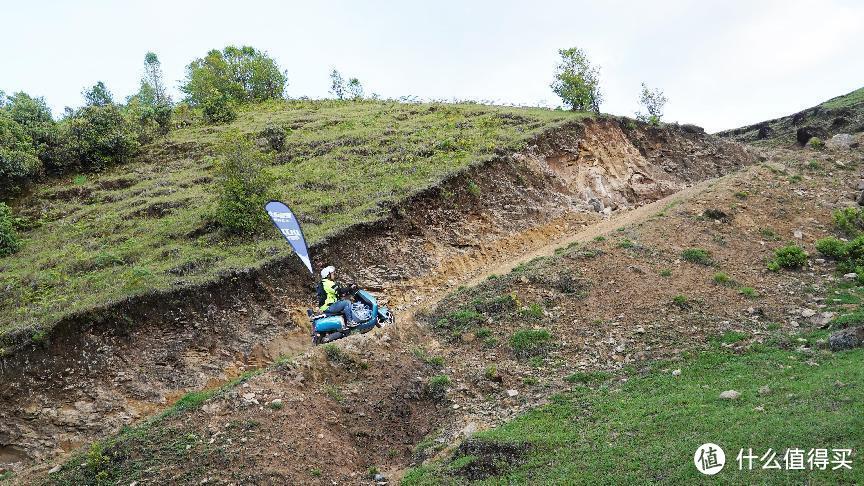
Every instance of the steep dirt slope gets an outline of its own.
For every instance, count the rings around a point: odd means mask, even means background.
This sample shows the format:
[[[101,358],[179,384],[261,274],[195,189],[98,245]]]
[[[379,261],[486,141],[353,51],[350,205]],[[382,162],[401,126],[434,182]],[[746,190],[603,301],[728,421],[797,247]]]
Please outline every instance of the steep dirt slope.
[[[352,227],[311,249],[317,264],[334,263],[344,269],[344,275],[390,298],[390,304],[403,311],[433,295],[455,287],[465,276],[535,248],[539,242],[570,234],[602,218],[604,213],[636,207],[676,191],[694,182],[727,173],[750,162],[743,148],[697,131],[675,127],[656,128],[610,119],[571,124],[538,137],[524,151],[470,167],[401,205],[383,222]],[[187,391],[214,386],[240,373],[307,349],[308,330],[304,312],[313,283],[297,261],[290,259],[206,288],[130,300],[112,308],[62,322],[51,341],[4,358],[0,379],[9,385],[0,392],[0,463],[41,462],[73,449],[167,405]],[[350,381],[366,375],[358,390],[379,382],[383,394],[366,414],[386,414],[394,427],[407,415],[418,417],[398,439],[396,458],[407,458],[407,447],[428,432],[438,405],[418,405],[424,412],[407,409],[398,400],[416,386],[416,363],[396,355],[390,364],[331,377]],[[341,440],[360,457],[370,448],[381,452],[379,441],[394,441],[378,417],[359,441]],[[315,410],[290,405],[284,410],[286,423],[314,424]],[[313,394],[321,393],[321,376],[305,368],[300,375],[294,368],[287,382],[309,383]],[[409,339],[417,330],[407,325],[392,336]],[[334,411],[331,423],[342,423],[339,414]],[[281,381],[277,373],[264,378]],[[367,459],[382,464],[380,456]],[[306,449],[312,443],[293,446]]]
[[[787,116],[717,133],[718,136],[730,138],[741,142],[762,145],[779,145],[786,146],[794,144],[804,145],[812,137],[817,137],[824,141],[834,135],[842,133],[850,134],[864,131],[864,87],[848,94],[834,98],[818,105]]]
[[[649,358],[676,358],[730,332],[745,336],[729,346],[742,348],[767,339],[782,339],[791,330],[822,326],[836,304],[821,297],[834,265],[814,257],[802,271],[770,272],[765,265],[775,249],[792,239],[813,255],[813,241],[832,232],[831,210],[853,204],[864,158],[862,151],[830,153],[784,151],[768,156],[766,163],[708,182],[585,228],[577,227],[546,236],[547,245],[537,240],[493,264],[481,254],[463,258],[462,268],[443,271],[450,285],[427,286],[420,280],[422,317],[402,320],[395,328],[344,340],[329,348],[319,348],[206,401],[203,405],[109,440],[51,477],[51,483],[74,484],[103,473],[105,478],[155,482],[352,484],[368,482],[374,467],[395,480],[405,465],[453,449],[464,437],[547,400],[550,394],[573,386],[563,379],[575,372],[610,372],[625,378]],[[549,353],[530,359],[516,355],[509,342],[516,330],[539,327],[552,331]],[[461,328],[446,322],[456,310],[474,310],[483,318]],[[512,273],[487,279],[480,287],[455,291],[438,304],[440,292],[514,269]],[[682,260],[682,251],[693,247],[708,251],[709,261],[697,263]],[[730,280],[717,281],[719,271]],[[540,255],[545,260],[525,262]]]

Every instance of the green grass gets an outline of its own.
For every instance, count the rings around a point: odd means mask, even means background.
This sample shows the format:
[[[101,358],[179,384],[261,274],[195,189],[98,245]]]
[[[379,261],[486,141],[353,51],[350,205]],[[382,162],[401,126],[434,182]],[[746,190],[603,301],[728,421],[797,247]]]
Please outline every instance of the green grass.
[[[553,397],[552,404],[534,410],[502,426],[474,435],[474,439],[489,444],[515,444],[527,446],[522,457],[509,463],[496,463],[497,473],[475,484],[700,484],[708,481],[693,465],[694,451],[707,441],[720,445],[726,453],[726,467],[710,481],[725,484],[814,484],[857,483],[864,481],[864,469],[860,462],[860,446],[864,441],[864,417],[859,412],[864,405],[864,369],[860,365],[864,350],[817,356],[818,366],[810,366],[802,356],[790,351],[769,348],[738,355],[722,351],[708,351],[673,366],[683,371],[677,378],[655,365],[649,374],[632,376],[627,382],[616,386],[602,386]],[[763,470],[757,458],[752,471],[738,469],[737,451],[750,448],[761,455],[771,447],[781,458],[786,448],[815,448],[853,448],[852,471],[791,471]],[[402,483],[406,485],[460,484],[467,482],[452,465],[465,460],[457,454],[441,462],[436,462],[410,470]],[[730,388],[742,393],[736,401],[720,400],[719,393]],[[768,385],[771,393],[759,394],[759,388]]]
[[[758,295],[755,289],[751,287],[745,287],[740,287],[739,290],[739,294],[747,298],[756,298]]]
[[[827,109],[837,109],[850,107],[855,105],[864,104],[864,87],[847,94],[833,98],[821,104],[821,106]]]
[[[30,199],[19,200],[13,205],[27,230],[19,232],[25,246],[13,256],[0,259],[0,288],[11,289],[0,294],[0,338],[21,329],[49,328],[64,316],[135,295],[209,282],[233,270],[252,268],[291,254],[288,246],[273,229],[250,239],[231,238],[207,226],[214,204],[211,151],[222,135],[230,129],[256,138],[269,122],[287,128],[286,144],[267,171],[276,179],[276,191],[304,220],[304,232],[312,244],[350,224],[373,221],[386,216],[392,204],[475,162],[493,158],[498,151],[519,149],[534,133],[586,115],[556,110],[486,106],[478,104],[405,104],[383,101],[342,102],[297,100],[267,103],[243,109],[236,121],[228,125],[192,127],[171,132],[168,139],[147,147],[136,161],[96,174],[53,180],[36,186]]]
[[[510,346],[516,356],[523,357],[541,356],[547,352],[551,344],[552,336],[546,329],[524,329],[514,332],[510,339]]]
[[[681,255],[682,259],[688,262],[704,265],[710,265],[711,263],[710,252],[704,249],[700,248],[690,248],[683,251]]]

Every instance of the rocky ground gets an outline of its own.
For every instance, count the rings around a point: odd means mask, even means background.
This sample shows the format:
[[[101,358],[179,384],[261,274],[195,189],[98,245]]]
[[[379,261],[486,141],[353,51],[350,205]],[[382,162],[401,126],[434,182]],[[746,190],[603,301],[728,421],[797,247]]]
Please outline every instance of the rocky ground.
[[[377,223],[352,227],[311,248],[318,268],[336,262],[344,276],[385,297],[401,311],[409,311],[448,292],[473,275],[486,275],[489,268],[579,231],[611,214],[643,205],[693,183],[729,172],[751,162],[742,146],[713,137],[694,127],[655,127],[626,120],[605,118],[569,124],[536,137],[524,150],[469,167],[393,208],[391,216]],[[0,466],[18,469],[32,463],[44,464],[164,409],[191,391],[213,388],[284,357],[302,354],[309,347],[308,324],[305,314],[314,283],[295,257],[254,270],[236,272],[215,283],[174,292],[149,294],[75,316],[57,325],[50,335],[33,341],[10,355],[0,356],[0,407]],[[423,336],[411,326],[398,330],[406,336]]]
[[[759,153],[760,163],[727,176],[696,185],[660,201],[628,211],[620,211],[594,225],[556,223],[563,228],[498,259],[490,259],[481,252],[446,267],[436,275],[417,278],[413,293],[404,295],[397,326],[348,339],[286,361],[211,396],[184,398],[179,410],[98,444],[50,475],[34,470],[38,478],[60,484],[76,484],[100,477],[107,481],[126,479],[143,483],[276,484],[357,484],[398,480],[406,467],[447,453],[475,432],[501,423],[595,373],[623,374],[655,359],[675,360],[716,340],[733,349],[767,341],[788,340],[791,333],[825,326],[844,309],[842,300],[830,297],[845,279],[813,249],[815,240],[835,233],[831,212],[854,203],[863,187],[864,152],[859,148],[775,150]],[[778,247],[799,244],[811,255],[804,269],[769,271],[767,264]]]

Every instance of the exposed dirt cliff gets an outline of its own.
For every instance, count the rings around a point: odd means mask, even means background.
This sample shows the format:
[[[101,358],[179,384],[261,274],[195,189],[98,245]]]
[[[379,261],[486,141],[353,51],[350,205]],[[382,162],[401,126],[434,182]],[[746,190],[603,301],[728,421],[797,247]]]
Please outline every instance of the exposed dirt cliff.
[[[752,162],[743,147],[687,126],[652,127],[614,119],[599,119],[570,124],[537,137],[523,151],[470,167],[393,208],[390,217],[376,223],[353,226],[310,249],[316,264],[337,264],[344,275],[385,298],[400,312],[447,292],[488,264],[515,258],[547,240],[554,240],[598,221],[613,211],[624,211],[654,201],[698,181],[725,174]],[[309,349],[305,312],[314,282],[294,257],[254,271],[240,272],[203,287],[136,298],[64,320],[45,343],[25,345],[0,362],[0,464],[27,464],[44,461],[69,451],[166,407],[189,390],[213,387],[247,371]],[[392,365],[360,374],[379,374],[388,382],[368,413],[386,415],[390,419],[369,422],[371,428],[408,423],[401,438],[366,430],[360,439],[347,442],[357,456],[368,447],[385,454],[377,441],[401,442],[397,457],[407,457],[404,446],[427,434],[439,409],[420,404],[417,410],[398,404],[398,398],[416,388],[417,362],[396,357]],[[309,370],[286,377],[325,385],[326,378]],[[316,419],[300,407],[291,411],[301,423]],[[403,327],[398,330],[408,340],[417,328]],[[337,410],[327,420],[342,423]],[[315,440],[295,447],[313,447]]]

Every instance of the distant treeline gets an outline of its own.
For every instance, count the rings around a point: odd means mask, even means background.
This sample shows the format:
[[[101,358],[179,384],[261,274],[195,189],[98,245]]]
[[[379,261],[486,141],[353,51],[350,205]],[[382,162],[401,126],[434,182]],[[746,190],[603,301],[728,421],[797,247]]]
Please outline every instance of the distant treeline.
[[[186,77],[180,88],[185,97],[178,103],[171,99],[164,83],[160,62],[156,54],[148,52],[144,60],[144,72],[138,92],[119,103],[101,80],[83,93],[84,105],[76,109],[67,107],[59,120],[55,120],[44,99],[20,92],[8,96],[0,90],[0,200],[6,199],[42,175],[60,175],[64,173],[94,171],[125,161],[136,154],[142,145],[168,133],[171,129],[197,123],[222,123],[236,119],[236,109],[240,104],[283,97],[288,78],[274,60],[265,53],[248,46],[238,47],[230,46],[220,50],[211,50],[205,57],[192,61],[186,68]]]

